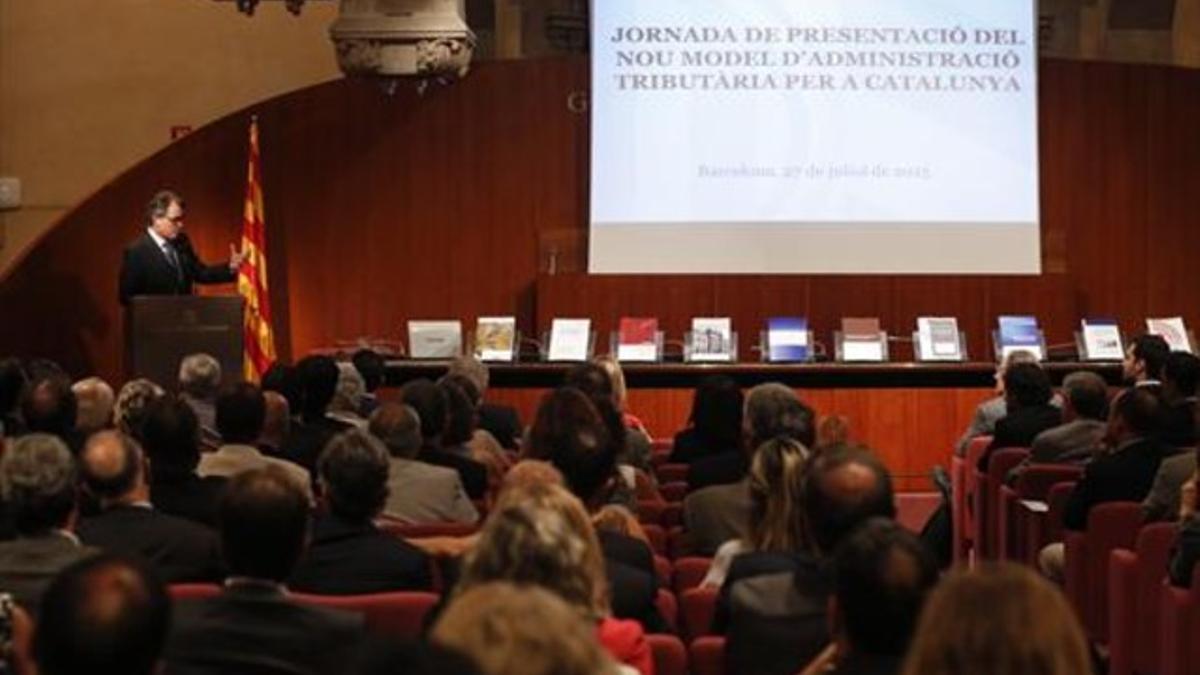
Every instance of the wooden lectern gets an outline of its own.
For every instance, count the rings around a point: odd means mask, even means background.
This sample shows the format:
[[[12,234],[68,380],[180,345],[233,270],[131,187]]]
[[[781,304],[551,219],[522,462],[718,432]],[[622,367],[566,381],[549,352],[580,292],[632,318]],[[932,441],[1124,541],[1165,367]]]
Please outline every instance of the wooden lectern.
[[[226,380],[240,378],[243,368],[243,299],[239,296],[139,296],[131,299],[125,311],[125,372],[128,379],[145,377],[169,389],[175,389],[181,359],[187,355],[200,352],[211,354],[221,365]]]

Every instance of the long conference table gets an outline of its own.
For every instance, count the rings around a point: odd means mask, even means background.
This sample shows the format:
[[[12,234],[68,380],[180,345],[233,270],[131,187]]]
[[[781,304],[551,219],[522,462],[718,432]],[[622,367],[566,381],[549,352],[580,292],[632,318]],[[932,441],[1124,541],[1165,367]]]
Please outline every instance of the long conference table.
[[[933,488],[927,476],[936,464],[948,465],[953,446],[972,418],[977,405],[994,394],[996,365],[990,362],[948,363],[897,363],[848,364],[830,362],[795,364],[737,363],[712,364],[678,363],[622,364],[628,391],[627,410],[642,419],[654,438],[669,438],[688,423],[694,387],[705,375],[728,375],[747,388],[765,382],[779,382],[792,387],[820,415],[840,415],[849,422],[852,440],[863,442],[879,454],[896,477],[899,490],[924,491]],[[515,406],[525,424],[531,423],[542,395],[560,384],[573,363],[520,362],[489,365],[490,382],[486,400]],[[393,360],[387,363],[387,385],[394,388],[417,378],[436,379],[446,372],[448,361]],[[1120,363],[1049,362],[1044,365],[1056,386],[1070,373],[1084,369],[1101,375],[1112,386],[1120,385]]]

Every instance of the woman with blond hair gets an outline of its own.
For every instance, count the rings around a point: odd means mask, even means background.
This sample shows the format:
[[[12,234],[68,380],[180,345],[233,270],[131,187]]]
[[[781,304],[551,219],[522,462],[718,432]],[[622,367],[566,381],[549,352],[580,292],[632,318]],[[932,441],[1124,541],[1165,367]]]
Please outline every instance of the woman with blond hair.
[[[808,550],[810,546],[802,505],[801,494],[810,451],[794,439],[780,437],[766,442],[755,451],[748,476],[751,505],[749,535],[748,539],[733,539],[720,546],[701,585],[705,587],[719,588],[723,585],[733,560],[737,555],[752,552],[791,554]]]
[[[1012,564],[999,564],[953,573],[934,590],[926,604],[902,672],[907,675],[1087,675],[1093,671],[1083,632],[1071,607],[1057,588],[1028,568]]]
[[[653,675],[653,659],[642,628],[636,621],[615,619],[611,614],[604,557],[589,516],[581,502],[565,489],[556,485],[533,484],[506,491],[481,532],[475,548],[468,554],[456,593],[461,594],[476,586],[497,580],[540,587],[554,592],[594,625],[598,640],[615,659],[634,668],[643,675]]]

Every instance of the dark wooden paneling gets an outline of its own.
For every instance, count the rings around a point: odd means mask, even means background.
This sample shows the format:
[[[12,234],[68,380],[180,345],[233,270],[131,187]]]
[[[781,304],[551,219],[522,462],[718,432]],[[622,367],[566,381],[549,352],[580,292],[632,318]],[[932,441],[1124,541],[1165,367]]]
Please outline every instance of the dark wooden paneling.
[[[116,378],[120,371],[120,312],[114,298],[120,247],[139,232],[141,207],[157,187],[172,186],[189,198],[189,228],[200,252],[217,259],[238,236],[245,177],[246,127],[251,112],[260,116],[270,275],[282,354],[296,354],[354,336],[398,336],[406,318],[461,317],[469,326],[480,313],[516,313],[527,332],[565,310],[592,315],[604,332],[623,314],[653,314],[676,337],[694,314],[729,314],[744,335],[757,331],[763,317],[778,313],[805,313],[825,332],[844,314],[878,315],[892,332],[906,332],[919,314],[958,314],[976,355],[983,355],[996,313],[1038,313],[1053,342],[1065,342],[1081,314],[1117,314],[1134,331],[1146,314],[1182,314],[1195,325],[1200,276],[1192,273],[1192,259],[1200,250],[1200,209],[1195,208],[1200,162],[1200,71],[1100,63],[1044,61],[1041,72],[1042,201],[1047,269],[1056,273],[1037,278],[981,277],[729,277],[579,278],[547,285],[537,294],[539,236],[586,229],[588,120],[567,108],[568,95],[588,88],[588,64],[581,60],[482,63],[460,84],[423,93],[404,86],[391,97],[368,83],[336,81],[273,99],[199,130],[131,169],[71,211],[0,283],[5,328],[0,337],[0,353],[50,356],[74,370]]]

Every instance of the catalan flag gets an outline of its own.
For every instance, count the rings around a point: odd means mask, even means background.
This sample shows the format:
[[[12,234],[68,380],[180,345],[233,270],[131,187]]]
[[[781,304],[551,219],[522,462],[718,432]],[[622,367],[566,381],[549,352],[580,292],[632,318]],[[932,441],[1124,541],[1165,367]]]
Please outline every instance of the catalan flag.
[[[260,176],[260,160],[257,117],[251,119],[249,134],[248,182],[244,206],[242,248],[247,254],[238,272],[238,292],[245,300],[244,327],[244,376],[247,381],[258,382],[263,374],[276,359],[268,288],[266,249],[266,237]]]

